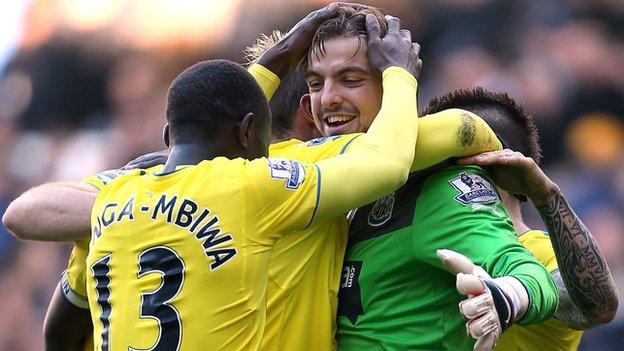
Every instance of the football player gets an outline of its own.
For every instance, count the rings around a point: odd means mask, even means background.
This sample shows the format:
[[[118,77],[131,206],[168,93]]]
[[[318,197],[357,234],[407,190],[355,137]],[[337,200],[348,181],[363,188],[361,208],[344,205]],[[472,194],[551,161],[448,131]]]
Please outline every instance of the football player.
[[[502,336],[495,350],[535,350],[540,349],[568,351],[577,350],[583,330],[610,321],[614,318],[618,303],[617,290],[603,254],[595,239],[572,209],[559,188],[537,165],[541,157],[537,133],[531,116],[516,102],[506,94],[491,92],[481,88],[475,88],[450,92],[429,102],[424,113],[432,113],[451,108],[466,109],[483,117],[503,141],[508,149],[483,154],[458,160],[460,164],[476,164],[487,168],[497,186],[503,203],[511,218],[519,240],[550,272],[559,292],[560,302],[554,317],[542,323],[528,326],[513,325]],[[523,221],[521,203],[527,199],[514,194],[524,194],[535,205],[546,225],[547,233],[532,229]]]
[[[491,348],[502,327],[515,323],[526,324],[538,323],[550,317],[556,309],[558,297],[555,285],[547,270],[517,241],[512,224],[488,175],[480,167],[439,164],[426,170],[412,174],[407,184],[394,193],[357,209],[351,223],[340,291],[337,335],[338,349],[351,350],[374,349],[398,349],[465,350]],[[319,27],[308,56],[306,76],[310,91],[309,110],[318,128],[327,137],[366,130],[373,120],[380,103],[381,86],[366,54],[366,39],[365,20],[360,11],[346,10]],[[474,331],[471,335],[477,342],[467,336],[464,318],[456,309],[463,297],[455,290],[456,277],[448,272],[436,253],[437,249],[450,249],[463,253],[487,271],[494,279],[488,281],[488,292],[477,300],[468,299],[469,307],[486,298],[477,315],[464,314],[468,325],[480,325],[482,312],[487,312],[487,328]],[[469,127],[473,124],[474,114],[455,109]],[[471,127],[457,136],[460,142],[469,142],[472,138]],[[445,130],[438,130],[439,136],[444,138]]]

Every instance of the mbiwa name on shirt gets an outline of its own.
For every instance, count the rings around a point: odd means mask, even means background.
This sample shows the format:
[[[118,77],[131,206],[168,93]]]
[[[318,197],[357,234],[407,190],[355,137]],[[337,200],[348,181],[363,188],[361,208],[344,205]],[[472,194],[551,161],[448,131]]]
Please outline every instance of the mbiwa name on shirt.
[[[149,220],[154,221],[163,219],[168,223],[185,229],[202,244],[206,257],[213,260],[209,269],[215,270],[235,257],[238,251],[233,247],[225,247],[221,244],[231,245],[233,239],[230,233],[221,233],[219,225],[219,217],[215,215],[209,216],[211,212],[207,207],[198,212],[199,206],[193,200],[186,198],[179,198],[175,195],[171,196],[162,194],[153,209],[149,205],[141,204],[138,208],[139,212],[150,213]],[[100,238],[105,228],[116,222],[129,221],[134,220],[136,213],[135,196],[124,202],[112,202],[105,205],[100,215],[96,217],[97,224],[92,231],[94,239]]]

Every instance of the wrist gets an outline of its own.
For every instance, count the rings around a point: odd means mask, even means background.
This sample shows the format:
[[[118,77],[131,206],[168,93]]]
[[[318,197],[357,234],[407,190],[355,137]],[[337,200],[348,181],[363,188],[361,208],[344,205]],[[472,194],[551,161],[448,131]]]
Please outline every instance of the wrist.
[[[527,291],[523,284],[516,278],[511,276],[500,277],[492,279],[505,295],[512,308],[511,316],[511,323],[520,320],[527,312],[529,305],[529,296]]]
[[[289,50],[287,46],[279,42],[269,49],[258,59],[257,63],[261,65],[270,71],[274,74],[280,79],[289,73]]]
[[[549,180],[546,184],[537,191],[529,195],[528,195],[531,200],[535,206],[542,206],[546,204],[552,196],[559,194],[560,190],[558,186],[553,182]]]

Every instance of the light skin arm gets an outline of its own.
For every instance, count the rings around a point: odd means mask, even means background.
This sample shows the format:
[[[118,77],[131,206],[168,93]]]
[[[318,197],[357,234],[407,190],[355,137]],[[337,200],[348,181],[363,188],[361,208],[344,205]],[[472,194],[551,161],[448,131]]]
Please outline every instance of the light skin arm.
[[[7,209],[3,217],[3,223],[10,232],[18,238],[24,240],[53,241],[61,242],[68,241],[76,241],[90,234],[90,212],[98,191],[93,187],[87,184],[79,182],[59,182],[45,184],[33,188],[24,193],[12,202]]]
[[[88,309],[83,309],[75,306],[67,300],[64,296],[59,283],[54,293],[47,311],[44,323],[45,347],[46,351],[83,351],[86,338],[90,336],[90,332],[92,329],[91,317]]]
[[[506,150],[486,153],[461,159],[459,163],[487,166],[496,184],[507,192],[526,195],[533,202],[547,227],[556,257],[559,269],[553,272],[553,278],[557,284],[561,300],[556,316],[570,328],[581,330],[600,324],[607,323],[614,318],[618,304],[618,292],[604,256],[596,240],[570,206],[558,186],[544,174],[534,160],[519,153],[506,149]]]

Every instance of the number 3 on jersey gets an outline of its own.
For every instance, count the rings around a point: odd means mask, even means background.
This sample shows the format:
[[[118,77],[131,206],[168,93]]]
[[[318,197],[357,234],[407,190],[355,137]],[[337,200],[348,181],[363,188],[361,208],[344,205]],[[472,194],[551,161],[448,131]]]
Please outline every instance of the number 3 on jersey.
[[[183,285],[185,267],[183,261],[173,249],[165,246],[157,246],[144,250],[138,257],[139,272],[137,274],[138,279],[149,273],[159,273],[162,277],[162,284],[154,291],[141,294],[141,306],[140,317],[154,319],[158,322],[159,330],[158,337],[153,346],[147,350],[154,351],[179,350],[181,342],[182,330],[182,324],[178,311],[168,302],[176,297]],[[92,266],[93,275],[96,281],[97,301],[102,311],[100,318],[102,325],[102,351],[109,351],[110,339],[110,318],[112,311],[110,283],[110,263],[113,255],[109,254],[96,261]],[[144,350],[129,347],[129,350]]]

